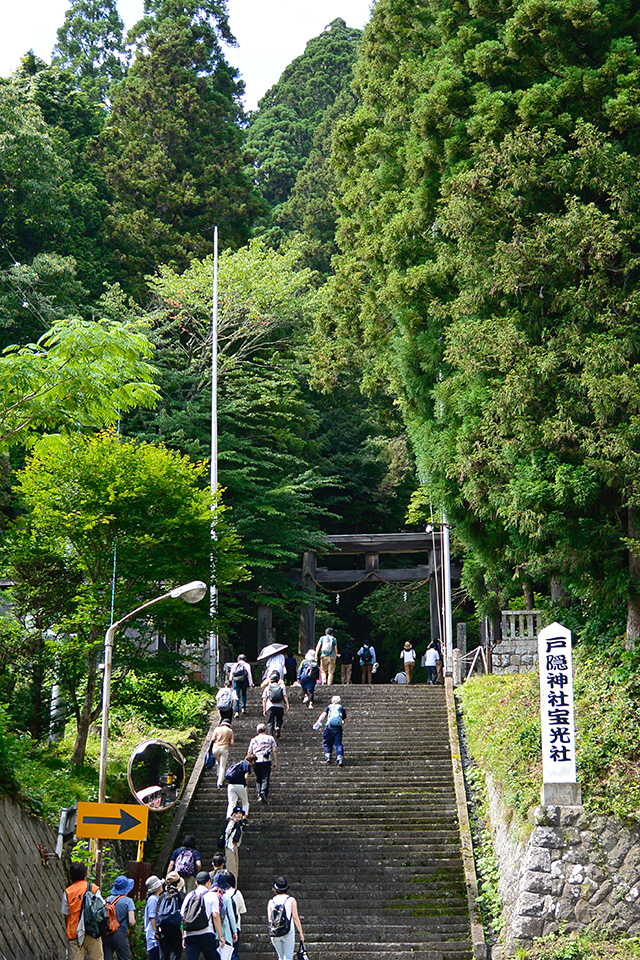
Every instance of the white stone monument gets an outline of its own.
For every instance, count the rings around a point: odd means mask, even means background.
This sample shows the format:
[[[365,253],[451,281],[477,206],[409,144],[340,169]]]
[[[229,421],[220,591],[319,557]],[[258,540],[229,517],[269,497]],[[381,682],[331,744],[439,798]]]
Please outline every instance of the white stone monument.
[[[543,774],[541,797],[542,805],[580,806],[582,802],[580,785],[576,781],[576,762],[571,632],[559,623],[554,623],[541,630],[538,636]]]

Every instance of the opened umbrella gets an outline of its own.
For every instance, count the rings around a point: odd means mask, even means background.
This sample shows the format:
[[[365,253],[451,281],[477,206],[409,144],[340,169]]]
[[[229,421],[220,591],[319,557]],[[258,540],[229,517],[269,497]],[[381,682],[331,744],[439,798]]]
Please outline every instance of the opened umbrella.
[[[284,644],[275,643],[265,646],[260,652],[257,658],[258,661],[265,660],[274,655],[287,649],[288,645]]]

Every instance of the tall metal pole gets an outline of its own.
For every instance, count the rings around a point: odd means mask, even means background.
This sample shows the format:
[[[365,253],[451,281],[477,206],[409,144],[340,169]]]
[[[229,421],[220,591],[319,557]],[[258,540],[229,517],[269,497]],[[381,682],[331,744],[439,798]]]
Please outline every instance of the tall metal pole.
[[[211,466],[210,485],[212,500],[211,540],[212,548],[216,540],[214,497],[218,487],[218,412],[217,408],[218,376],[217,364],[218,344],[218,227],[214,226],[214,254],[212,308],[212,357],[211,380]],[[217,683],[220,671],[219,656],[219,638],[213,623],[217,613],[217,590],[215,580],[213,548],[211,555],[210,612],[212,626],[209,636],[209,684],[212,688]]]
[[[442,539],[442,556],[444,599],[445,666],[445,675],[451,676],[453,669],[453,634],[451,588],[451,569],[449,528],[446,517],[443,512]]]

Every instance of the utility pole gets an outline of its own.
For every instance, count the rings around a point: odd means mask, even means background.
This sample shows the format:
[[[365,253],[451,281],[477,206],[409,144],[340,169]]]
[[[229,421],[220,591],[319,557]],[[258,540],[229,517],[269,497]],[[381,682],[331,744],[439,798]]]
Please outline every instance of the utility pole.
[[[215,564],[213,548],[217,538],[215,526],[215,512],[216,504],[214,499],[218,486],[218,411],[217,407],[218,379],[217,361],[218,347],[218,227],[214,226],[214,253],[212,307],[212,355],[211,378],[211,457],[210,488],[212,500],[211,537],[212,546],[210,568],[210,607],[211,627],[209,635],[209,685],[213,688],[217,683],[220,671],[219,656],[219,638],[214,623],[217,612],[218,595],[215,580]]]

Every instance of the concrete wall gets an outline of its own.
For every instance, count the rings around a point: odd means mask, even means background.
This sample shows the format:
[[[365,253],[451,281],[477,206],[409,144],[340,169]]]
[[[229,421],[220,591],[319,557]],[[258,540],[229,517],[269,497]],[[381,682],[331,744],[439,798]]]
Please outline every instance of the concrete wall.
[[[55,850],[56,834],[48,824],[26,814],[17,803],[7,797],[0,797],[0,960],[63,960],[66,956],[66,936],[60,912],[62,895],[67,882],[62,862],[56,860],[50,861],[48,866],[43,866],[38,847],[42,843],[50,853]]]
[[[512,956],[517,946],[529,946],[533,939],[560,931],[571,932],[591,924],[634,935],[640,933],[640,830],[628,828],[614,818],[590,816],[580,807],[536,807],[532,812],[532,830],[526,841],[515,839],[509,816],[496,785],[487,781],[494,849],[500,868],[500,892],[504,903],[505,927],[503,934],[504,956]],[[500,956],[500,950],[494,947],[494,960]]]

